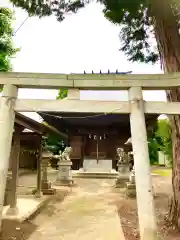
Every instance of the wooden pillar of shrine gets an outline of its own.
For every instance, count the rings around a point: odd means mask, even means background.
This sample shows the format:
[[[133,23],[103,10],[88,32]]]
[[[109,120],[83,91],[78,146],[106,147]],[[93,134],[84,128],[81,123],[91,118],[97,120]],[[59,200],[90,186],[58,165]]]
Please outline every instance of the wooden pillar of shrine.
[[[41,183],[42,177],[42,171],[41,167],[42,157],[42,136],[40,136],[39,143],[39,149],[37,159],[37,186],[35,195],[38,199],[39,198],[42,196],[43,196]]]
[[[71,159],[73,164],[72,168],[77,170],[83,166],[84,151],[83,146],[84,148],[84,141],[83,136],[73,135],[71,136],[70,137],[70,145],[72,148]]]
[[[13,144],[11,150],[12,153],[11,154],[12,159],[11,160],[12,173],[11,186],[11,192],[9,198],[9,207],[6,214],[9,215],[16,215],[18,212],[17,199],[17,195],[18,177],[19,164],[20,152],[20,136],[22,129],[23,128],[15,127],[15,129],[13,137]]]

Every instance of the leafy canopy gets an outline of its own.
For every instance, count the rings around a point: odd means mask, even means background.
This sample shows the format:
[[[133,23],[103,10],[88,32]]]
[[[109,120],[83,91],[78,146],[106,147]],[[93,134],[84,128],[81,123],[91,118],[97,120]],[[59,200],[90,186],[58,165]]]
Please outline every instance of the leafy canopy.
[[[56,16],[58,21],[60,21],[64,20],[65,16],[63,15],[68,12],[72,12],[76,13],[78,9],[84,7],[86,3],[90,2],[85,0],[84,1],[78,0],[46,0],[48,1],[42,0],[10,0],[14,5],[15,6],[20,7],[24,9],[28,12],[30,16],[36,16],[43,17],[47,16],[54,15]]]
[[[159,60],[159,56],[156,44],[152,41],[154,36],[153,21],[153,17],[149,13],[150,5],[151,1],[143,0],[133,0],[135,1],[127,0],[128,1],[122,0],[117,1],[105,0],[105,6],[104,13],[106,18],[110,21],[115,24],[121,24],[120,34],[120,38],[122,45],[120,49],[128,56],[128,60],[133,61],[137,61],[147,63],[152,62],[150,63],[154,63]]]
[[[9,71],[12,69],[11,66],[10,60],[16,53],[20,49],[15,48],[13,44],[12,38],[13,34],[12,22],[13,18],[12,11],[9,9],[0,7],[0,71],[7,72],[5,71]]]

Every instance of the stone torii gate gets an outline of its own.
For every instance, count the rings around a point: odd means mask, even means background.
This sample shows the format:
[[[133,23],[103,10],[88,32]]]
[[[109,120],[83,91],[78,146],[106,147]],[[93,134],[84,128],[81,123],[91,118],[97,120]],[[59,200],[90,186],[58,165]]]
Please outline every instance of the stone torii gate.
[[[116,113],[123,114],[130,114],[130,119],[132,142],[134,157],[136,176],[136,188],[140,230],[141,240],[157,240],[157,232],[154,205],[148,148],[145,120],[145,114],[169,114],[173,115],[180,114],[180,103],[176,102],[171,103],[165,102],[144,102],[142,92],[142,90],[161,90],[170,89],[174,87],[180,87],[180,74],[177,73],[169,75],[165,74],[149,75],[132,75],[100,74],[72,74],[68,75],[62,74],[18,73],[0,73],[0,85],[4,86],[2,96],[0,102],[0,165],[0,223],[1,219],[5,188],[11,145],[13,129],[14,125],[15,111],[20,112],[30,112],[57,111],[61,112],[66,111],[73,112],[77,110],[83,112],[89,112],[106,113],[110,113],[116,108]],[[62,87],[71,89],[73,97],[67,101],[63,100],[33,100],[17,99],[18,88],[36,88],[57,89]],[[129,94],[129,101],[125,102],[107,102],[95,101],[87,106],[87,102],[76,99],[77,92],[81,89],[96,90],[128,90]]]

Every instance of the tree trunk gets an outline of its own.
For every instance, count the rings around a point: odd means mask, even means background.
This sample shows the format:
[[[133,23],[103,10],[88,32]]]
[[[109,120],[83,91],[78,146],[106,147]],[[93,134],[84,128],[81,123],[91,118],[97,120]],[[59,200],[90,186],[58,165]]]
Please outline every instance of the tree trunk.
[[[173,13],[169,0],[154,0],[151,6],[151,13],[153,13],[154,19],[154,23],[155,35],[157,42],[158,50],[159,50],[161,62],[165,72],[171,73],[176,72],[180,72],[180,38],[176,16]],[[172,182],[173,194],[170,206],[169,215],[169,220],[172,225],[180,229],[180,116],[174,116],[169,120],[171,120],[172,132],[173,157],[172,176]],[[175,88],[167,92],[167,99],[172,102],[180,102],[180,88]]]

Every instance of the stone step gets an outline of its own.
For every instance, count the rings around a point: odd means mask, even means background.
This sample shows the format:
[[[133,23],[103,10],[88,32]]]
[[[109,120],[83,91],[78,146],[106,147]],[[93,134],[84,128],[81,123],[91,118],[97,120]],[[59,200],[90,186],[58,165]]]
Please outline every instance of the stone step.
[[[73,178],[93,178],[98,179],[96,178],[105,179],[116,179],[118,177],[118,173],[114,172],[76,172],[74,173],[73,174]]]
[[[112,168],[112,160],[110,159],[99,159],[98,161],[95,159],[84,159],[83,164],[83,168],[88,172],[110,172]]]

